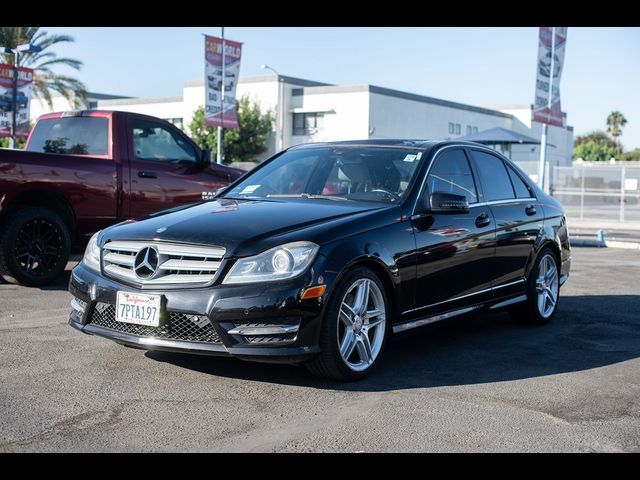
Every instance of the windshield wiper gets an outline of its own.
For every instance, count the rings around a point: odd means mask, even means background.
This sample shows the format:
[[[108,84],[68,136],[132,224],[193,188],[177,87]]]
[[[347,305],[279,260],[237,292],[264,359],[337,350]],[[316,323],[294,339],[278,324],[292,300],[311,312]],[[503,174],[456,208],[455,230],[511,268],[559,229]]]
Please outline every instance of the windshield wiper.
[[[318,199],[329,200],[348,201],[352,201],[345,197],[338,196],[324,195],[317,195],[305,193],[300,194],[271,194],[266,197],[269,198],[301,198]]]

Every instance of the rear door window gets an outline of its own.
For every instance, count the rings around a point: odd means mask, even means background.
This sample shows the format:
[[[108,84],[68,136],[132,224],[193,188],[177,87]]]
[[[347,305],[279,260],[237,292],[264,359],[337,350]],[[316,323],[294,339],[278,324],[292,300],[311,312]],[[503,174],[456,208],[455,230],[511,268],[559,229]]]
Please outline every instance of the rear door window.
[[[108,141],[109,119],[105,117],[62,117],[64,118],[45,119],[38,122],[30,138],[27,151],[60,154],[95,155],[104,156],[108,155]]]
[[[510,178],[505,165],[501,159],[491,154],[475,150],[472,150],[472,155],[477,167],[483,190],[485,201],[492,201],[514,199],[515,195]]]

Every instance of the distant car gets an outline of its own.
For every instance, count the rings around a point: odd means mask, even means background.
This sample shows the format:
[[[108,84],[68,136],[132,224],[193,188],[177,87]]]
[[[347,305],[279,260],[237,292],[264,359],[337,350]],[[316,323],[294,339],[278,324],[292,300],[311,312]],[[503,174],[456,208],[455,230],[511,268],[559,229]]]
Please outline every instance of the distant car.
[[[13,94],[12,90],[6,90],[0,97],[0,110],[5,111],[11,111],[13,103]],[[16,101],[18,109],[27,107],[29,99],[22,91],[17,91]]]
[[[551,65],[551,51],[547,52],[547,53],[545,58],[539,61],[539,73],[546,77],[550,77]],[[560,59],[557,54],[554,54],[554,63],[553,76],[557,78],[561,65]]]
[[[221,90],[222,84],[222,78],[221,71],[216,71],[215,74],[217,75],[210,75],[207,77],[209,88],[216,90]],[[236,75],[232,72],[225,72],[225,91],[229,91],[232,90],[235,84],[235,79]]]

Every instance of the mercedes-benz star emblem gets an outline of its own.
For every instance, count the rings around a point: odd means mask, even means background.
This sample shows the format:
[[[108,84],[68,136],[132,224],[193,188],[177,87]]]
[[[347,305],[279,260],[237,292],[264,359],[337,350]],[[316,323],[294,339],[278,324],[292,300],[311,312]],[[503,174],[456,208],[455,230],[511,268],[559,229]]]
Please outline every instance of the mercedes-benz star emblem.
[[[153,276],[157,272],[159,261],[159,254],[155,247],[145,247],[138,252],[134,260],[134,270],[137,276],[142,279],[147,279]]]

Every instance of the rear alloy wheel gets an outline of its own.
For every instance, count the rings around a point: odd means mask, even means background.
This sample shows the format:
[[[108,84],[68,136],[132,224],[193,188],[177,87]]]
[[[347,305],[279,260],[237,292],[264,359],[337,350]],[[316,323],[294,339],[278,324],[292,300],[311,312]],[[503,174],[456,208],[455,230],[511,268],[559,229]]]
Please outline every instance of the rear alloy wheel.
[[[0,235],[0,275],[6,277],[26,286],[39,286],[49,283],[54,280],[63,272],[69,257],[70,245],[70,238],[67,227],[57,214],[49,210],[36,207],[29,207],[18,211],[7,220]]]
[[[314,374],[340,381],[356,380],[367,375],[382,353],[386,337],[388,310],[384,288],[375,273],[365,268],[358,268],[347,275],[337,288],[329,302],[326,316],[323,322],[320,344],[322,353],[307,366]]]
[[[511,314],[514,319],[524,323],[541,325],[550,322],[556,312],[559,299],[559,271],[557,259],[555,255],[549,248],[545,248],[539,255],[530,276],[527,291],[527,298],[526,302],[511,310]]]

